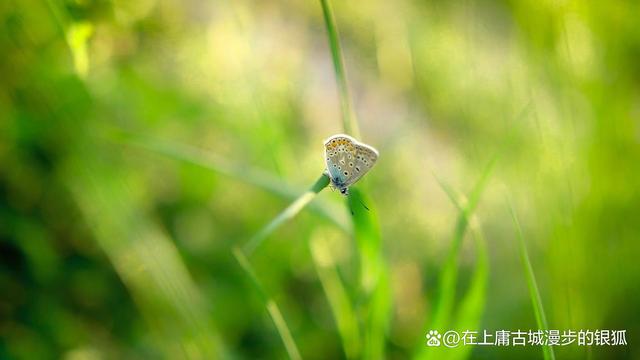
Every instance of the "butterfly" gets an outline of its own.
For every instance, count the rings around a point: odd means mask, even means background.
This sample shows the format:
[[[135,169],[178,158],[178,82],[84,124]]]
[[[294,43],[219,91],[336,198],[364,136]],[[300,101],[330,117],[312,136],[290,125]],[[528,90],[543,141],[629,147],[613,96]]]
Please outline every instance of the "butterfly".
[[[356,182],[373,167],[377,160],[379,155],[376,149],[368,145],[359,142],[350,136],[343,134],[338,134],[330,137],[324,143],[327,172],[334,188],[338,189],[342,195],[348,196],[348,187]]]

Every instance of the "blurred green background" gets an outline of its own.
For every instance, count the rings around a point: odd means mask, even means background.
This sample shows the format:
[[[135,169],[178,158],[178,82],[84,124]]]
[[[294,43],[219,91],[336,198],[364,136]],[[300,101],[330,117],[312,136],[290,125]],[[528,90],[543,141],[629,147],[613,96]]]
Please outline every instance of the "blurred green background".
[[[210,358],[342,358],[543,358],[542,347],[469,347],[437,353],[426,350],[425,337],[429,329],[512,330],[541,329],[533,308],[544,308],[549,329],[626,329],[628,346],[556,346],[556,359],[640,358],[640,142],[640,3],[633,1],[333,1],[333,12],[339,31],[353,105],[363,141],[380,150],[379,162],[354,192],[371,209],[365,212],[352,197],[350,210],[338,192],[323,191],[295,217],[271,233],[248,259],[255,278],[234,259],[232,249],[245,243],[318,179],[324,167],[322,140],[344,130],[332,58],[320,1],[8,0],[0,4],[0,359]],[[291,335],[289,340],[272,322],[276,305]],[[528,265],[533,269],[541,301],[530,295]]]

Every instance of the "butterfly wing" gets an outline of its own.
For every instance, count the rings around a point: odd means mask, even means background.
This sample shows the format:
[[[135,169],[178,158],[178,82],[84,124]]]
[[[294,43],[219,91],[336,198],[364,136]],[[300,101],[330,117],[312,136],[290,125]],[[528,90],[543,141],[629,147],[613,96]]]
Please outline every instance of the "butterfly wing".
[[[339,134],[331,137],[325,141],[325,155],[328,171],[334,184],[338,186],[344,186],[349,183],[349,179],[352,177],[355,164],[357,150],[356,145],[357,142],[352,138],[346,135]]]
[[[355,144],[356,151],[355,156],[355,160],[354,164],[352,168],[352,174],[346,181],[345,185],[347,186],[355,183],[371,169],[377,161],[379,155],[378,154],[377,150],[370,146],[360,143]]]
[[[348,135],[339,134],[331,137],[325,141],[325,156],[329,173],[335,185],[345,187],[355,183],[359,179],[370,170],[377,160],[378,156],[378,152],[373,148],[365,144],[360,143]]]

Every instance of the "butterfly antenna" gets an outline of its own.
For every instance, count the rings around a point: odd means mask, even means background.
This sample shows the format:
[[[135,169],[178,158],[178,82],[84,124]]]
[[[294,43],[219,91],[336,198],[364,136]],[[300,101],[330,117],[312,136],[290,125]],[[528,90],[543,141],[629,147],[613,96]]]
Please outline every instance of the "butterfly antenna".
[[[363,201],[358,198],[358,200],[363,207],[368,211],[370,211],[370,210],[364,203]],[[352,205],[351,207],[351,202],[349,202],[349,209],[351,213],[351,215],[353,215],[355,214]]]
[[[370,210],[365,204],[365,203],[361,201],[363,200],[358,199],[362,206],[368,211]]]

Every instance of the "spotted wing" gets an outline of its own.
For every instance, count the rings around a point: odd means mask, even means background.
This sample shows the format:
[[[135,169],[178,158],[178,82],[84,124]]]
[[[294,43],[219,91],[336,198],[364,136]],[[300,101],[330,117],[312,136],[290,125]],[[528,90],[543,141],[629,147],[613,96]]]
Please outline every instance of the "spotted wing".
[[[378,154],[377,150],[370,146],[365,144],[360,143],[356,143],[355,146],[356,151],[355,156],[355,160],[352,167],[350,167],[351,171],[351,174],[347,180],[346,178],[345,187],[355,183],[371,169],[376,163],[378,158]]]
[[[376,162],[378,157],[378,152],[372,147],[361,143],[347,135],[339,134],[331,137],[325,141],[325,152],[327,164],[327,168],[332,179],[336,185],[343,186],[348,186],[355,183],[366,173],[371,169]]]
[[[357,149],[356,147],[357,141],[346,135],[339,134],[331,137],[325,141],[325,154],[327,169],[335,185],[342,186],[346,186],[353,175],[353,170],[355,166]]]

